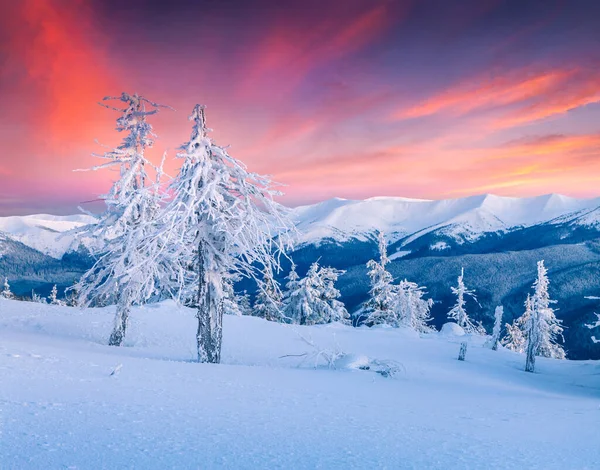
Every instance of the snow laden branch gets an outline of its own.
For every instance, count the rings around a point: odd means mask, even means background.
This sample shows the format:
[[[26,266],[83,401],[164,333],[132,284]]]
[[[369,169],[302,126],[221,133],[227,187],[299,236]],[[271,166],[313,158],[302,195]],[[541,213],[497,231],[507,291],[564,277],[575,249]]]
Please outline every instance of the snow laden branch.
[[[120,176],[107,194],[100,197],[107,205],[96,226],[90,226],[87,232],[81,233],[97,240],[99,244],[91,249],[98,260],[73,288],[78,294],[78,304],[83,307],[93,304],[116,303],[117,309],[114,328],[109,341],[110,345],[122,345],[125,335],[131,306],[144,303],[159,290],[160,281],[169,270],[167,262],[160,263],[150,252],[147,241],[152,233],[156,231],[161,203],[165,196],[160,187],[163,166],[154,166],[146,157],[145,150],[153,146],[155,136],[147,117],[156,113],[162,106],[136,94],[123,93],[119,98],[108,97],[104,100],[117,100],[126,104],[123,108],[105,105],[108,109],[119,111],[116,130],[126,134],[119,146],[96,157],[108,160],[104,164],[92,167],[91,170],[114,167],[119,169]],[[153,169],[156,176],[153,182],[148,177],[147,168]]]
[[[338,300],[341,295],[339,290],[335,286],[339,276],[346,272],[330,267],[321,267],[316,261],[310,267],[305,277],[300,278],[296,272],[294,264],[287,278],[286,290],[283,300],[285,320],[291,323],[303,325],[310,325],[337,322],[350,324],[350,316],[342,302]]]
[[[558,359],[565,359],[565,352],[558,340],[562,335],[563,329],[561,321],[556,318],[554,311],[551,305],[557,302],[550,299],[548,288],[549,288],[549,281],[546,268],[543,259],[537,263],[537,278],[533,285],[534,293],[531,298],[529,307],[530,313],[527,319],[523,322],[527,339],[526,356],[526,371],[531,372],[535,372],[535,357],[539,356]]]
[[[500,343],[500,337],[502,325],[502,321],[504,310],[503,306],[497,306],[495,309],[494,319],[494,324],[491,338],[486,343],[487,346],[491,347],[492,350],[497,350]]]
[[[288,246],[293,225],[288,217],[288,211],[273,199],[279,194],[269,177],[249,172],[243,163],[229,155],[226,149],[217,145],[208,136],[204,106],[196,105],[191,114],[192,130],[190,140],[181,147],[177,157],[182,160],[181,169],[169,187],[173,197],[161,216],[163,222],[151,242],[159,249],[153,251],[157,256],[170,258],[172,269],[170,275],[174,297],[179,301],[189,285],[195,285],[198,324],[197,337],[198,361],[203,362],[219,363],[221,351],[223,303],[225,295],[224,283],[233,276],[238,275],[252,278],[258,281],[264,269],[275,271],[279,269],[280,258]]]
[[[595,323],[586,324],[585,326],[590,329],[600,328],[600,314],[596,313],[593,314],[597,317],[597,318]],[[591,336],[592,341],[595,343],[600,343],[600,339],[597,339],[595,336]]]
[[[394,301],[395,303],[395,289],[392,284],[393,278],[391,274],[387,271],[386,266],[389,262],[385,237],[383,232],[378,232],[379,261],[371,260],[367,263],[368,273],[371,283],[371,288],[369,294],[369,300],[365,303],[364,312],[366,316],[366,324],[371,326],[381,324],[393,325],[395,322]]]
[[[477,299],[474,291],[467,288],[464,282],[464,268],[462,268],[461,273],[457,280],[457,287],[451,287],[452,293],[458,297],[456,303],[448,313],[448,318],[456,321],[457,324],[462,327],[467,334],[471,334],[476,333],[483,334],[486,332],[480,324],[478,325],[474,324],[469,317],[465,308],[466,304],[466,297],[470,297],[477,303]]]

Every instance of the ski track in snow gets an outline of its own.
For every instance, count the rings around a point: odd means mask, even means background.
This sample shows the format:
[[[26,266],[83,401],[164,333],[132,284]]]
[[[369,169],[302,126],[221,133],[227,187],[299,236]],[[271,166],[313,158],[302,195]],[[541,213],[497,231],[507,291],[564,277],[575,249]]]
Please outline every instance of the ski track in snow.
[[[252,317],[225,317],[223,365],[194,364],[195,320],[193,310],[177,308],[172,302],[135,309],[125,348],[104,346],[112,325],[113,308],[81,310],[0,299],[0,469],[175,468],[549,468],[573,469],[598,468],[600,453],[598,433],[600,418],[600,365],[591,361],[575,362],[538,359],[538,374],[523,373],[524,357],[505,350],[494,352],[482,347],[483,338],[472,338],[465,363],[456,360],[462,338],[433,334],[420,338],[409,330],[353,328],[340,325],[293,327],[271,323]],[[323,347],[383,360],[396,360],[404,366],[398,376],[388,379],[368,371],[330,369],[283,355],[310,351],[297,332]]]

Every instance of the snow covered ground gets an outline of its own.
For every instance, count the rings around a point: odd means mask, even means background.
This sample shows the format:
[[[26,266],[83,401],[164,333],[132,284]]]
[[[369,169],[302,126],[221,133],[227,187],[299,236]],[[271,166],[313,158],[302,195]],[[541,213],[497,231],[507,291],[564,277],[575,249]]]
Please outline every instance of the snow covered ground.
[[[523,373],[524,357],[504,350],[496,352],[481,347],[482,340],[472,340],[464,363],[456,360],[461,337],[433,334],[420,338],[407,330],[354,328],[339,325],[290,327],[251,317],[226,317],[222,365],[195,364],[195,321],[192,310],[176,308],[171,302],[135,309],[125,348],[105,346],[112,324],[113,308],[84,310],[0,299],[0,469],[194,468],[597,468],[600,460],[600,363],[538,359],[538,373]],[[339,368],[316,367],[306,356],[280,357],[315,352],[300,336],[322,349],[340,350],[357,358],[363,356],[399,366],[397,375],[388,379],[374,372],[341,367],[354,361],[338,361]]]

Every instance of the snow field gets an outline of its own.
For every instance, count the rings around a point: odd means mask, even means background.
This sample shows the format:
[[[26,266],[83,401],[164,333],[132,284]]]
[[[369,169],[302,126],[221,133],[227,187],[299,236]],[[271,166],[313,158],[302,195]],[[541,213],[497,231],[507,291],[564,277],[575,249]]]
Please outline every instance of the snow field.
[[[252,317],[225,317],[224,325],[223,365],[194,363],[196,322],[193,311],[168,302],[134,309],[124,348],[105,346],[113,322],[114,308],[82,310],[0,299],[0,469],[114,468],[596,468],[600,457],[598,434],[600,415],[600,366],[592,361],[578,362],[538,358],[536,374],[523,372],[525,357],[502,349],[496,352],[482,347],[484,338],[471,338],[465,363],[456,360],[462,336],[432,334],[421,336],[411,331],[393,328],[352,328],[337,324],[306,327],[281,325]],[[353,369],[354,357],[398,362],[402,367],[394,378],[385,378],[375,372]],[[320,350],[344,351],[351,360],[337,362],[350,368],[330,369],[321,361],[316,368],[307,339]]]

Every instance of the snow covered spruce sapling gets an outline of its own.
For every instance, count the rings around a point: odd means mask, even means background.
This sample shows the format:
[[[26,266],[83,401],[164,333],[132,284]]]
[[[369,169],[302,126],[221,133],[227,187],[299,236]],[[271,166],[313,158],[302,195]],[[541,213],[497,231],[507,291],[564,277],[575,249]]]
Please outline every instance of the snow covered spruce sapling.
[[[457,324],[462,327],[467,334],[472,334],[474,333],[483,334],[486,332],[480,324],[476,325],[472,322],[467,313],[465,308],[466,304],[466,300],[465,297],[470,296],[473,300],[477,301],[474,291],[467,288],[464,282],[464,268],[462,268],[461,273],[457,280],[457,287],[451,287],[452,293],[458,297],[456,303],[448,313],[448,318],[456,321]]]
[[[48,298],[48,302],[52,305],[57,305],[61,306],[66,304],[64,302],[57,298],[58,292],[56,284],[54,284],[50,294]]]
[[[10,289],[10,285],[7,278],[5,278],[2,291],[0,294],[1,297],[8,299],[13,299],[14,297]]]
[[[296,267],[293,263],[290,272],[286,278],[287,282],[285,286],[286,288],[283,298],[283,303],[284,315],[289,322],[304,325],[307,323],[307,319],[311,317],[315,301],[319,297],[311,281],[310,269],[305,278],[300,278],[296,271]],[[311,266],[311,270],[316,271],[316,266]]]
[[[350,324],[350,316],[343,303],[339,299],[341,295],[340,291],[334,286],[340,275],[344,275],[345,271],[336,269],[331,267],[321,267],[317,272],[317,290],[319,293],[319,298],[323,304],[321,319],[323,323],[338,322],[346,324]]]
[[[525,304],[525,311],[523,315],[515,319],[512,324],[505,324],[506,330],[506,336],[501,340],[501,344],[506,348],[510,350],[521,354],[525,352],[527,341],[527,335],[526,328],[530,318],[533,308],[531,296],[528,294]]]
[[[341,294],[335,286],[339,276],[345,272],[329,267],[320,267],[317,261],[310,266],[305,277],[301,278],[297,275],[294,264],[287,278],[286,291],[284,298],[284,313],[288,321],[302,325],[309,325],[339,322],[346,324],[350,324],[350,317],[343,303],[338,300]]]
[[[258,291],[255,300],[253,310],[253,315],[269,321],[284,322],[282,295],[279,283],[275,280],[271,267],[266,267],[263,272],[263,279],[258,284]]]
[[[157,257],[152,255],[146,242],[155,228],[161,197],[158,180],[162,173],[161,169],[153,166],[145,156],[146,149],[152,147],[154,135],[151,126],[147,121],[147,117],[156,113],[162,106],[136,94],[123,93],[120,97],[107,97],[103,100],[118,100],[126,105],[122,108],[101,104],[106,108],[117,111],[121,114],[117,121],[117,131],[126,133],[121,145],[100,155],[94,155],[108,161],[90,170],[118,167],[121,176],[113,185],[108,194],[100,197],[105,201],[106,209],[95,226],[90,226],[90,235],[102,242],[102,246],[94,250],[98,259],[92,268],[85,273],[75,288],[79,295],[79,305],[85,307],[91,304],[116,303],[117,309],[113,331],[109,340],[109,345],[121,346],[125,336],[131,305],[145,303],[156,291],[158,282],[162,275]],[[147,172],[148,167],[153,168],[158,177],[155,182],[150,181]]]
[[[31,296],[31,302],[35,303],[39,303],[46,304],[46,299],[42,297],[38,294],[32,289]]]
[[[539,356],[558,359],[565,359],[565,354],[564,349],[557,341],[558,337],[562,337],[562,330],[561,321],[557,319],[550,305],[557,302],[550,299],[548,290],[549,281],[543,259],[537,263],[537,278],[533,285],[534,293],[531,299],[531,313],[525,324],[525,330],[527,334],[526,361],[526,366],[525,370],[529,372],[534,372],[535,368],[535,357]]]
[[[393,279],[392,275],[386,270],[386,266],[389,262],[384,234],[383,232],[378,232],[379,261],[371,260],[366,264],[369,269],[368,275],[369,275],[371,286],[369,293],[369,298],[365,304],[364,309],[364,315],[366,315],[366,319],[365,323],[370,326],[380,324],[394,325],[396,322],[396,318],[394,310],[395,292],[394,286],[392,285]]]
[[[394,307],[398,325],[404,326],[414,330],[420,333],[428,333],[433,331],[433,328],[426,323],[431,322],[430,310],[433,304],[433,299],[424,299],[423,297],[426,292],[424,287],[417,286],[418,284],[404,280],[399,283],[395,299]]]
[[[215,144],[207,135],[204,105],[196,105],[190,117],[193,127],[190,140],[182,146],[177,156],[183,160],[180,171],[169,186],[173,196],[162,215],[163,225],[156,236],[164,249],[170,249],[169,257],[176,268],[177,296],[183,292],[192,275],[196,288],[197,310],[197,350],[199,362],[219,363],[221,356],[224,283],[234,275],[242,275],[257,280],[261,273],[260,266],[278,270],[279,258],[285,247],[286,234],[292,227],[285,209],[272,198],[280,193],[275,191],[270,178],[249,172],[244,164],[229,155],[226,149]]]

